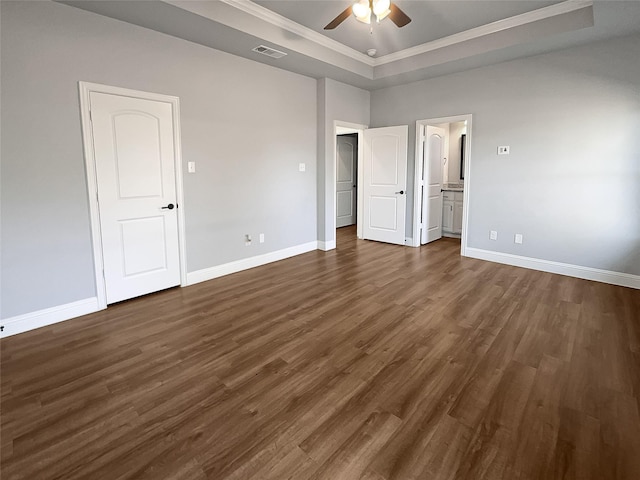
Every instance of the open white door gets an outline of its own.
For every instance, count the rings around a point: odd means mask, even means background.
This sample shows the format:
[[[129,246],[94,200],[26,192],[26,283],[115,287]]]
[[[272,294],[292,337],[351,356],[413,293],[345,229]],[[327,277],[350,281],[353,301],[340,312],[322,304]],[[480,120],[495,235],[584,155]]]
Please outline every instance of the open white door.
[[[425,141],[423,143],[423,157],[424,161],[423,176],[422,215],[421,222],[423,226],[421,230],[421,244],[425,244],[441,238],[442,234],[442,171],[444,160],[445,129],[428,125],[426,127]]]
[[[181,284],[176,195],[176,161],[172,107],[171,103],[110,94],[90,92],[90,110],[98,195],[101,239],[103,253],[107,303],[113,303]]]
[[[402,245],[405,243],[406,185],[408,126],[387,127],[364,130],[363,194],[363,238],[372,240]]]

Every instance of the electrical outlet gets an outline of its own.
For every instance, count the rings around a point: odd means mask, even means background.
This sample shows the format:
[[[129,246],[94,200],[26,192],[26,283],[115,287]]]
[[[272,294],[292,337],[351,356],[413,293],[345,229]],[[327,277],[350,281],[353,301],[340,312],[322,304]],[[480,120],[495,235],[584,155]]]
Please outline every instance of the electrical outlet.
[[[189,161],[188,164],[188,173],[195,173],[196,171],[196,163],[193,161]]]
[[[523,235],[521,234],[515,234],[514,241],[517,244],[522,244],[523,242]]]
[[[508,146],[498,146],[497,153],[499,155],[509,155],[510,151],[510,147]]]
[[[301,172],[305,172],[306,170],[306,164],[304,163],[299,163],[299,171]]]
[[[498,235],[497,231],[492,231],[494,230],[490,231],[490,240],[497,240]]]
[[[259,241],[260,243],[264,243],[265,239],[264,233],[260,233],[259,236]]]
[[[245,246],[250,246],[252,242],[252,239],[250,234],[246,234],[245,237]]]

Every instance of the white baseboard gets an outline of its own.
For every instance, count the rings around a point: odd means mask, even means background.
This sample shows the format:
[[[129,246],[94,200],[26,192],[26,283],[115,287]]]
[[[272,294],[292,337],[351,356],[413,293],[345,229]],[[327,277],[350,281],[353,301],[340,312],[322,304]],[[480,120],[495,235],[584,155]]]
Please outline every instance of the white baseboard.
[[[0,324],[4,327],[0,333],[0,338],[6,337],[42,327],[84,315],[95,312],[99,310],[97,297],[90,298],[70,303],[49,308],[0,320]]]
[[[640,276],[588,267],[557,262],[497,252],[474,248],[467,247],[464,256],[520,267],[579,278],[632,288],[640,289]]]
[[[223,276],[263,265],[288,258],[318,249],[318,242],[315,241],[295,246],[272,252],[208,268],[187,273],[187,285],[191,285]]]
[[[97,297],[87,299],[74,302],[16,316],[0,320],[0,324],[3,328],[0,332],[0,338],[7,337],[98,311],[100,310]],[[206,269],[187,273],[187,286],[204,281],[287,258],[318,249],[318,242],[314,241],[304,244],[249,258]]]
[[[336,240],[332,240],[328,241],[317,241],[318,245],[317,249],[325,251],[328,251],[336,248]]]

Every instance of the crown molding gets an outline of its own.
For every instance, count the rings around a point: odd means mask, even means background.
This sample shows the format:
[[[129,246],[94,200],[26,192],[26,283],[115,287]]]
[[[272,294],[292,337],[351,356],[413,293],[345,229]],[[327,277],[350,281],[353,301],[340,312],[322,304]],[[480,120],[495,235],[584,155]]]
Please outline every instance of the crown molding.
[[[593,6],[593,0],[569,0],[487,24],[396,52],[377,58],[372,58],[360,52],[257,4],[250,0],[219,0],[233,7],[301,37],[368,65],[373,67],[405,59],[435,50],[531,23]]]
[[[372,68],[376,60],[356,50],[289,19],[249,0],[219,0],[224,3],[278,27],[286,30],[310,41],[361,62]]]
[[[376,78],[376,67],[411,58],[440,49],[475,40],[494,34],[510,30],[543,20],[589,8],[593,8],[593,0],[569,0],[484,25],[418,45],[377,58],[372,58],[360,52],[249,0],[217,0],[219,3],[267,24],[295,35],[309,42],[307,45],[313,45],[321,47],[355,61],[365,68],[370,68],[370,73],[349,69],[352,73],[371,80]],[[164,0],[165,2],[231,26],[223,19],[216,20],[217,13],[210,11],[203,13],[202,9],[193,9],[188,2],[180,0]],[[296,51],[298,50],[285,40],[284,43],[276,42],[279,46]],[[307,52],[306,55],[314,55]]]
[[[382,65],[396,61],[405,59],[428,52],[499,32],[549,18],[593,6],[593,0],[569,0],[497,21],[468,30],[396,52],[374,59],[374,66]]]

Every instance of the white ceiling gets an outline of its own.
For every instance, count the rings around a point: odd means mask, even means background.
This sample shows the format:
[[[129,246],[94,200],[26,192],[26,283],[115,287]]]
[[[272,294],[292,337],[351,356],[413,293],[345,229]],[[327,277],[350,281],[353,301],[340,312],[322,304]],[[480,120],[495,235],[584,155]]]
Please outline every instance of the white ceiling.
[[[317,78],[328,77],[367,89],[374,89],[437,76],[613,37],[640,32],[640,0],[623,1],[609,0],[592,2],[588,0],[550,1],[526,0],[420,0],[397,0],[397,4],[413,21],[400,30],[389,19],[374,27],[373,36],[368,26],[350,18],[329,34],[322,28],[349,5],[344,0],[256,0],[167,0],[163,1],[59,0],[60,2],[274,66]],[[256,53],[251,49],[261,44],[286,52],[287,56],[276,60]],[[375,59],[362,52],[370,48],[379,49]]]
[[[498,0],[443,0],[435,1],[397,0],[393,2],[412,19],[411,23],[400,29],[387,18],[378,24],[374,23],[370,26],[357,21],[353,15],[334,30],[323,30],[324,26],[351,4],[350,0],[256,0],[255,3],[356,50],[364,53],[371,48],[377,49],[377,56],[381,56],[428,42],[500,20],[541,8],[562,1],[522,0],[510,1]]]

